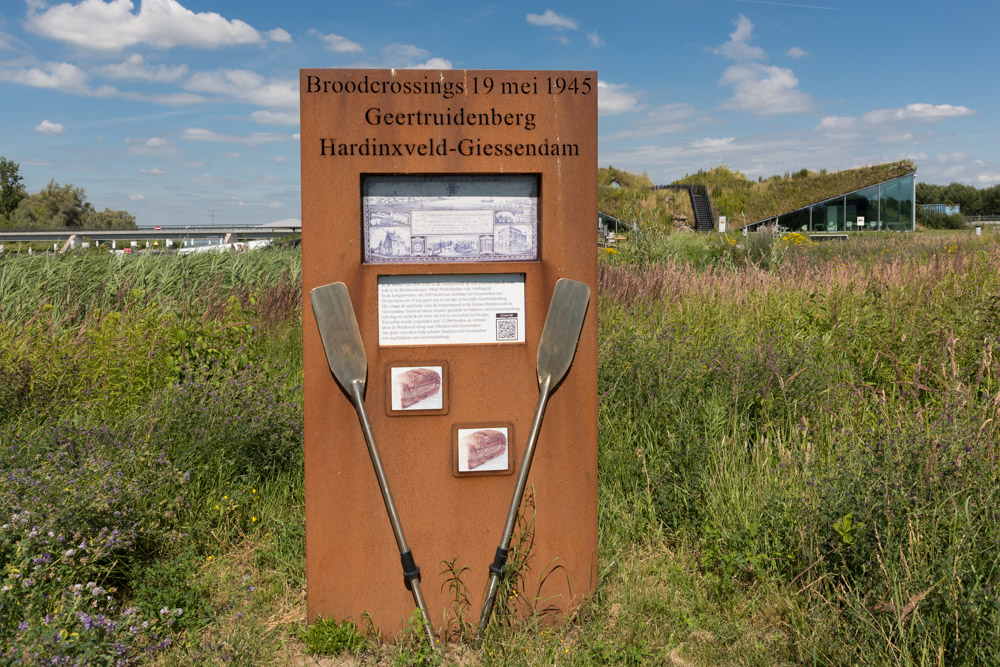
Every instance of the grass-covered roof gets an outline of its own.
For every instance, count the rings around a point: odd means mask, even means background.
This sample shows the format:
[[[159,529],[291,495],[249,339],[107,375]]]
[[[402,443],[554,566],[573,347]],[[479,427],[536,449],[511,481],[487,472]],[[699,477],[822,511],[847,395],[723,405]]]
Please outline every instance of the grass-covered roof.
[[[754,182],[741,173],[724,166],[688,175],[674,183],[707,185],[713,207],[717,215],[725,215],[737,227],[763,219],[790,212],[844,193],[852,192],[914,172],[915,167],[912,161],[907,160],[835,172],[813,172],[805,169],[789,174],[774,176]]]

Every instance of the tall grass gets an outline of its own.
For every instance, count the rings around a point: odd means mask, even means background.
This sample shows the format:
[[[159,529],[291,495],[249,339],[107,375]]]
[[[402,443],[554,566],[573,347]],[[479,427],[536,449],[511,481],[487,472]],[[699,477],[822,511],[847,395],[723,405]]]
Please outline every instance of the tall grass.
[[[619,255],[604,257],[599,276],[599,580],[596,595],[564,625],[528,618],[493,631],[481,648],[453,646],[438,661],[410,638],[390,647],[363,636],[365,619],[336,619],[305,634],[313,646],[334,645],[368,663],[435,664],[994,664],[1000,661],[1000,525],[997,448],[1000,437],[1000,245],[993,237],[876,235],[820,246],[761,236],[753,239],[652,234]],[[294,254],[190,259],[20,258],[0,264],[0,661],[26,663],[301,664],[304,583],[299,259]]]
[[[641,265],[607,265],[600,275],[602,491],[615,505],[602,505],[602,521],[621,529],[606,539],[614,548],[650,531],[633,507],[657,513],[653,525],[695,540],[708,585],[727,599],[763,585],[788,587],[785,593],[829,628],[822,637],[790,636],[795,661],[992,663],[998,660],[1000,609],[994,591],[1000,577],[996,447],[1000,404],[1000,244],[965,239],[948,243],[868,240],[839,247],[791,248],[778,266],[719,264],[698,269],[673,259]]]
[[[242,637],[201,644],[197,636],[224,615],[218,596],[234,596],[250,609],[256,588],[272,591],[302,586],[301,552],[302,548],[302,449],[299,254],[259,250],[248,254],[193,257],[114,257],[96,253],[65,257],[5,256],[0,263],[0,662],[24,664],[135,664],[193,643],[192,660],[255,660],[263,649]],[[247,568],[243,582],[222,589],[212,561],[251,543],[261,565]],[[260,608],[249,627],[256,628],[268,612]]]

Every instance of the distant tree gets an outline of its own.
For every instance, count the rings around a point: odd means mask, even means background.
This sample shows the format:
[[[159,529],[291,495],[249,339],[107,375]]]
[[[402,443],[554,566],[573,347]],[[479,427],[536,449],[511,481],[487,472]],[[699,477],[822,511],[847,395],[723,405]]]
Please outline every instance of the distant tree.
[[[83,227],[87,229],[136,229],[135,216],[124,210],[113,210],[107,209],[99,212],[87,202],[83,218]]]
[[[944,203],[960,204],[962,214],[967,215],[977,215],[982,214],[982,194],[975,186],[954,182],[943,188],[941,194],[945,199]]]
[[[946,203],[950,204],[955,202],[948,202],[942,201],[942,191],[944,186],[921,182],[916,183],[916,200],[917,204],[939,204]]]
[[[76,187],[70,184],[59,185],[53,180],[37,193],[30,195],[21,202],[10,218],[15,226],[47,228],[72,227],[80,227],[82,224],[86,198],[85,190],[81,187]]]
[[[0,217],[9,217],[23,199],[27,196],[22,183],[23,179],[19,172],[19,164],[5,157],[0,157]]]
[[[1000,215],[1000,184],[996,184],[989,188],[982,190],[982,199],[983,215]]]
[[[955,182],[948,185],[937,185],[925,183],[918,183],[916,187],[916,198],[918,204],[941,204],[960,205],[962,215],[1000,215],[1000,183],[987,188],[979,189],[970,185]]]

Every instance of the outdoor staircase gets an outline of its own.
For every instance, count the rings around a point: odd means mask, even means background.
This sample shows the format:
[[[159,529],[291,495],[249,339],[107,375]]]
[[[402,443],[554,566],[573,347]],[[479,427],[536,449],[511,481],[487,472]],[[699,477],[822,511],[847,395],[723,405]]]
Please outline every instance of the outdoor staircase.
[[[715,228],[715,223],[707,190],[704,186],[693,186],[690,191],[690,196],[695,218],[695,230],[698,232],[712,232]]]
[[[657,190],[665,189],[680,190],[686,190],[689,194],[695,218],[695,231],[705,233],[713,232],[716,228],[715,221],[709,196],[707,186],[703,185],[677,184],[675,185],[654,185],[652,189]]]

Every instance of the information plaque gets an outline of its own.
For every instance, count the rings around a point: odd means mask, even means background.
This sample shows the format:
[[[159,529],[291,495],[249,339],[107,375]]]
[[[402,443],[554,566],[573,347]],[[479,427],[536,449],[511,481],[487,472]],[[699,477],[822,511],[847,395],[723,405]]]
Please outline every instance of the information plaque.
[[[421,575],[420,589],[442,644],[456,613],[443,572],[449,562],[460,573],[469,604],[463,621],[475,624],[524,456],[539,395],[536,359],[555,284],[561,277],[588,284],[591,298],[573,364],[547,404],[527,482],[521,540],[531,546],[514,578],[518,594],[499,611],[523,616],[542,609],[553,623],[584,602],[597,585],[597,72],[308,69],[300,71],[307,619],[363,620],[388,640],[405,631],[415,607],[355,407],[331,374],[309,298],[311,289],[333,283],[345,283],[368,361],[364,403],[406,541]]]
[[[380,276],[378,280],[379,344],[384,346],[511,343],[524,342],[524,313],[525,309],[524,278],[522,274],[463,274],[459,275],[402,275]]]
[[[410,263],[538,260],[537,176],[457,176],[369,176],[364,179],[363,190],[364,262],[369,263]]]

